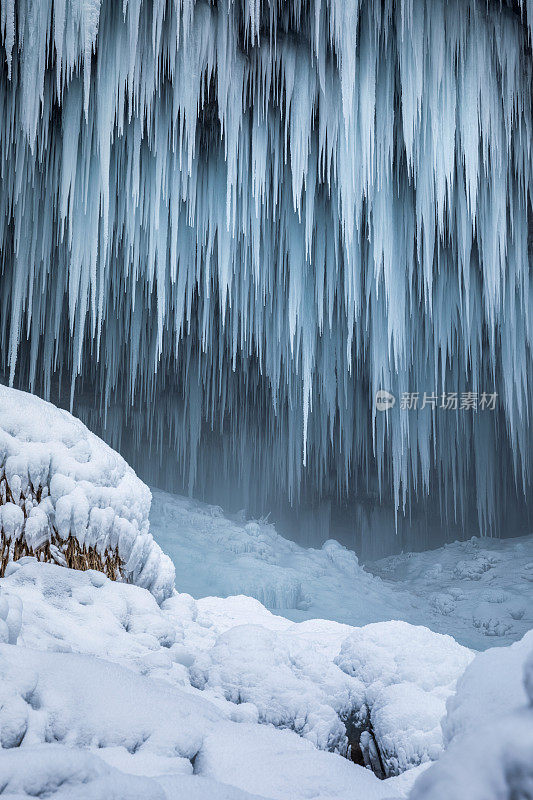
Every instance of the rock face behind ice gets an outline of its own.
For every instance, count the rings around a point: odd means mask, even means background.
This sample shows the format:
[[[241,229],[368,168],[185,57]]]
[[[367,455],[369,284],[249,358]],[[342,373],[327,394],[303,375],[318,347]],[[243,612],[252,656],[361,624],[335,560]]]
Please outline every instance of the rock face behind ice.
[[[102,569],[110,576],[148,588],[160,602],[172,593],[174,582],[174,568],[149,533],[148,517],[151,501],[151,492],[121,457],[70,414],[30,394],[0,386],[0,573],[4,572],[8,563],[30,554],[66,566]]]

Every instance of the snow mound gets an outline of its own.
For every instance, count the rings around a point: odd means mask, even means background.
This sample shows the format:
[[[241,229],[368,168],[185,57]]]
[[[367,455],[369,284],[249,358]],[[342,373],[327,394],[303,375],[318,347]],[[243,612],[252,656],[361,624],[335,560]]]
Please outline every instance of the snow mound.
[[[36,555],[39,559],[83,569],[94,567],[115,578],[134,583],[150,590],[159,601],[171,595],[174,583],[174,570],[171,562],[154,541],[149,531],[150,491],[121,457],[70,414],[34,396],[0,385],[0,570],[3,575],[8,563],[26,555]]]
[[[442,748],[441,719],[445,712],[446,700],[454,690],[456,682],[472,659],[473,654],[450,637],[398,621],[372,624],[353,631],[344,641],[335,662],[346,674],[356,677],[361,684],[363,698],[359,710],[359,724],[362,731],[360,743],[363,759],[377,774],[396,775],[411,767],[437,758]]]
[[[344,722],[362,702],[360,684],[343,673],[327,656],[300,639],[296,631],[272,631],[257,625],[244,625],[235,627],[220,635],[212,648],[197,657],[190,671],[192,684],[201,689],[208,689],[234,703],[250,703],[255,707],[257,718],[260,722],[295,731],[321,749],[346,753],[348,744]]]
[[[532,682],[533,660],[533,630],[519,642],[507,648],[496,648],[477,655],[458,682],[456,695],[448,700],[448,710],[443,726],[445,740],[449,745],[442,757],[417,780],[409,800],[446,800],[457,797],[467,797],[471,800],[527,799],[533,797],[533,699]]]
[[[109,800],[165,800],[165,794],[156,782],[145,777],[124,774],[107,765],[95,755],[86,751],[74,750],[55,743],[18,749],[0,750],[0,773],[2,777],[0,795],[4,798],[50,798],[50,800],[97,800],[104,797]]]
[[[97,655],[142,673],[164,678],[173,683],[188,683],[185,667],[175,661],[174,644],[180,638],[181,624],[163,614],[153,595],[139,587],[109,580],[101,573],[89,570],[81,572],[63,568],[53,564],[37,562],[35,558],[24,558],[12,565],[12,571],[2,582],[5,591],[22,606],[22,628],[18,642],[32,649]]]
[[[441,718],[445,712],[445,699],[453,692],[456,681],[472,658],[472,653],[449,637],[399,622],[379,623],[355,630],[332,622],[311,621],[271,631],[260,625],[239,625],[221,634],[211,647],[196,656],[190,670],[191,682],[198,688],[234,703],[251,705],[258,721],[294,731],[321,749],[347,753],[350,746],[352,756],[383,776],[396,775],[412,767],[438,757],[442,748]]]
[[[499,720],[509,713],[525,706],[529,699],[525,689],[529,686],[528,656],[533,655],[533,629],[519,641],[506,648],[495,647],[477,655],[457,682],[456,693],[447,701],[447,714],[443,722],[444,741],[448,744],[466,734],[487,725],[497,725]]]

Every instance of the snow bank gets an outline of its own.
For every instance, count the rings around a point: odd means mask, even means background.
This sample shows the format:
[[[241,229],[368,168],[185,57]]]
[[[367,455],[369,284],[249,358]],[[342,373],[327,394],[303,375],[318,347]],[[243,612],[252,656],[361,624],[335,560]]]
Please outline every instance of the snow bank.
[[[322,656],[315,659],[317,682],[327,654],[336,651],[347,627],[331,623],[294,625],[271,614],[255,600],[236,598],[196,602],[188,596],[175,595],[159,606],[151,594],[142,588],[109,580],[96,573],[76,571],[26,558],[0,584],[1,591],[22,600],[22,625],[17,646],[0,644],[0,772],[8,797],[97,798],[189,798],[193,800],[250,800],[259,797],[274,800],[306,800],[310,797],[363,800],[404,797],[416,775],[398,786],[333,753],[317,751],[311,742],[293,732],[257,724],[257,708],[250,703],[229,702],[209,689],[201,693],[189,683],[190,655],[213,647],[225,631],[242,630],[241,621],[255,619],[257,625],[294,629],[311,670],[314,650]],[[299,676],[295,668],[291,689],[294,697],[312,687],[312,674]],[[325,702],[315,712],[329,724],[332,713]],[[353,681],[330,662],[330,670],[349,683]],[[228,752],[227,761],[220,764],[220,755]],[[321,793],[309,794],[314,784]],[[323,626],[332,626],[329,638]]]
[[[170,595],[174,582],[174,571],[170,561],[155,543],[149,531],[150,492],[121,457],[67,412],[26,393],[0,386],[0,568],[3,575],[8,562],[34,553],[38,558],[81,569],[96,568],[115,578],[134,583],[150,590],[159,601]]]
[[[204,698],[135,673],[119,665],[80,654],[37,651],[0,644],[0,684],[1,688],[0,733],[2,748],[10,748],[25,744],[60,742],[71,747],[122,747],[132,755],[141,750],[145,753],[182,759],[182,766],[191,772],[190,760],[199,752],[206,728],[223,718],[223,714]]]
[[[27,557],[14,565],[11,574],[0,582],[0,591],[22,602],[22,624],[16,648],[5,646],[0,653],[0,684],[5,687],[6,733],[12,742],[41,744],[68,732],[62,742],[74,747],[99,746],[98,755],[118,770],[147,775],[183,773],[192,752],[196,771],[203,762],[208,776],[217,781],[227,780],[215,758],[228,735],[241,754],[243,777],[230,781],[243,791],[270,797],[261,787],[258,778],[246,777],[247,766],[243,742],[252,730],[254,743],[265,771],[280,772],[276,753],[285,752],[298,774],[314,775],[320,763],[331,781],[338,772],[338,782],[332,782],[331,797],[344,798],[347,784],[375,781],[386,796],[404,796],[404,789],[391,790],[390,780],[379,781],[368,771],[326,749],[344,750],[349,742],[354,749],[370,710],[390,719],[379,727],[380,747],[403,765],[413,765],[392,748],[411,735],[418,751],[432,755],[433,724],[423,723],[429,702],[427,669],[417,667],[422,645],[439,647],[444,666],[431,685],[453,681],[454,658],[458,675],[469,652],[442,636],[429,632],[423,641],[421,632],[405,624],[377,625],[362,629],[357,646],[353,639],[350,651],[342,645],[358,632],[343,624],[319,620],[295,624],[266,610],[256,599],[243,597],[194,599],[177,593],[160,605],[142,588],[109,580],[99,573],[74,571]],[[382,627],[384,646],[378,659],[375,646],[373,668],[387,675],[388,686],[374,693],[362,666],[356,665],[356,653],[370,652],[369,640],[378,639]],[[312,782],[311,777],[302,782],[302,793],[294,793],[295,772],[288,772],[277,796],[297,800]],[[403,688],[409,673],[414,688],[400,718],[401,697],[394,696],[394,680]],[[197,725],[191,725],[182,717],[192,702]],[[393,673],[386,654],[392,651],[402,668]],[[128,696],[140,699],[123,712]],[[282,733],[284,727],[290,739],[267,738]],[[348,651],[353,674],[347,674]],[[343,653],[342,668],[334,662]],[[177,739],[176,727],[182,731],[184,739]]]
[[[477,655],[457,682],[456,693],[447,701],[447,713],[443,723],[444,740],[447,745],[465,734],[488,725],[496,725],[505,715],[526,705],[528,701],[524,680],[525,668],[529,655],[533,653],[533,629],[519,641],[506,648],[493,648]]]
[[[533,661],[533,630],[519,642],[510,647],[490,650],[477,656],[458,682],[456,695],[448,701],[448,712],[443,724],[444,735],[450,745],[442,757],[415,782],[410,800],[446,800],[457,797],[467,797],[471,800],[497,800],[533,797],[533,700],[532,681]]]
[[[234,739],[235,727],[223,729],[207,736],[202,749],[195,763],[201,773],[223,783],[231,782],[246,791],[263,795],[274,800],[294,800],[298,798],[317,800],[376,800],[382,798],[390,800],[402,795],[395,790],[394,781],[380,781],[369,771],[357,766],[336,754],[318,751],[307,741],[303,740],[286,730],[279,731],[269,727],[244,724],[239,727],[239,740]],[[251,766],[242,768],[243,763]]]
[[[114,759],[121,761],[116,752],[112,756],[109,750],[100,750],[98,755],[94,752],[73,749],[56,743],[0,751],[0,773],[2,777],[2,799],[13,800],[21,798],[46,798],[50,800],[140,800],[175,800],[180,797],[189,800],[261,800],[258,795],[251,795],[238,789],[201,776],[171,772],[144,776],[120,770],[108,763]],[[147,768],[149,772],[158,768],[163,769],[161,761],[154,759]]]

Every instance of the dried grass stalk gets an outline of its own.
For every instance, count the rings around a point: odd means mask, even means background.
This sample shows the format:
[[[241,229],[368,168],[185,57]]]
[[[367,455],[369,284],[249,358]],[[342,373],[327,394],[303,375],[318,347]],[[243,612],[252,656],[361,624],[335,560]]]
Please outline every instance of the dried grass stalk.
[[[4,577],[6,567],[10,561],[16,561],[25,556],[31,556],[42,562],[58,563],[50,549],[50,544],[54,545],[64,558],[67,567],[82,571],[91,569],[103,572],[110,580],[125,580],[123,565],[118,553],[118,549],[107,549],[102,556],[94,547],[86,547],[80,544],[76,538],[71,536],[63,542],[55,533],[52,537],[51,542],[47,542],[35,550],[28,546],[24,538],[20,537],[14,541],[5,538],[3,532],[0,536],[0,577]]]
[[[57,531],[52,527],[50,540],[39,547],[34,549],[29,546],[25,539],[23,531],[16,539],[8,538],[0,528],[0,577],[4,577],[6,567],[10,561],[16,561],[25,556],[35,557],[42,562],[58,563],[51,550],[50,545],[54,546],[60,553],[67,567],[83,571],[90,569],[101,571],[112,580],[125,580],[124,565],[118,553],[118,548],[107,548],[102,555],[93,547],[82,546],[75,537],[69,536],[65,541],[59,537]],[[6,479],[3,476],[0,480],[0,503],[12,502],[22,508],[25,520],[28,513],[27,509],[39,504],[43,495],[42,487],[29,486],[29,491],[18,499],[14,498]]]

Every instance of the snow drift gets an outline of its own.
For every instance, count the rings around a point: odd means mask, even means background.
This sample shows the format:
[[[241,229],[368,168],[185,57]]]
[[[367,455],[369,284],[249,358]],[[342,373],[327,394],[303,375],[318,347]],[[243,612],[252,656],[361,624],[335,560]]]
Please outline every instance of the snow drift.
[[[258,601],[243,597],[197,600],[176,593],[159,606],[151,594],[143,588],[109,580],[99,573],[81,572],[27,558],[15,563],[9,576],[0,580],[0,590],[23,610],[17,645],[0,644],[0,792],[39,797],[88,796],[109,787],[109,795],[158,798],[160,785],[169,799],[177,796],[242,800],[252,795],[275,800],[304,800],[310,796],[339,800],[348,796],[363,800],[403,797],[418,773],[381,781],[369,771],[338,754],[317,748],[335,744],[323,735],[331,725],[338,730],[341,725],[335,711],[347,687],[359,684],[332,663],[342,641],[353,628],[319,620],[298,625],[271,614]],[[226,699],[214,680],[201,691],[191,685],[192,676],[206,660],[207,655],[215,671],[232,673],[236,691]],[[247,653],[244,669],[239,669],[249,627],[264,635],[264,642],[278,641],[269,659],[260,659],[266,652]],[[298,707],[301,718],[309,716],[308,730],[287,729],[286,719]],[[462,669],[461,656],[469,653],[450,641],[450,654],[458,648],[457,677]],[[223,642],[234,640],[233,661],[224,654]],[[286,687],[279,681],[289,675]],[[411,636],[408,625],[402,635]]]
[[[467,797],[471,800],[495,800],[531,797],[533,785],[533,631],[509,647],[489,650],[475,658],[458,682],[456,695],[449,699],[447,714],[442,723],[447,749],[439,761],[417,780],[410,796],[410,800],[447,800],[452,797]]]
[[[149,531],[150,492],[121,457],[67,412],[28,394],[0,386],[0,575],[5,574],[10,562],[28,555],[79,569],[97,569],[116,579],[135,583],[150,590],[160,602],[173,591],[174,569],[171,562],[154,541]]]

